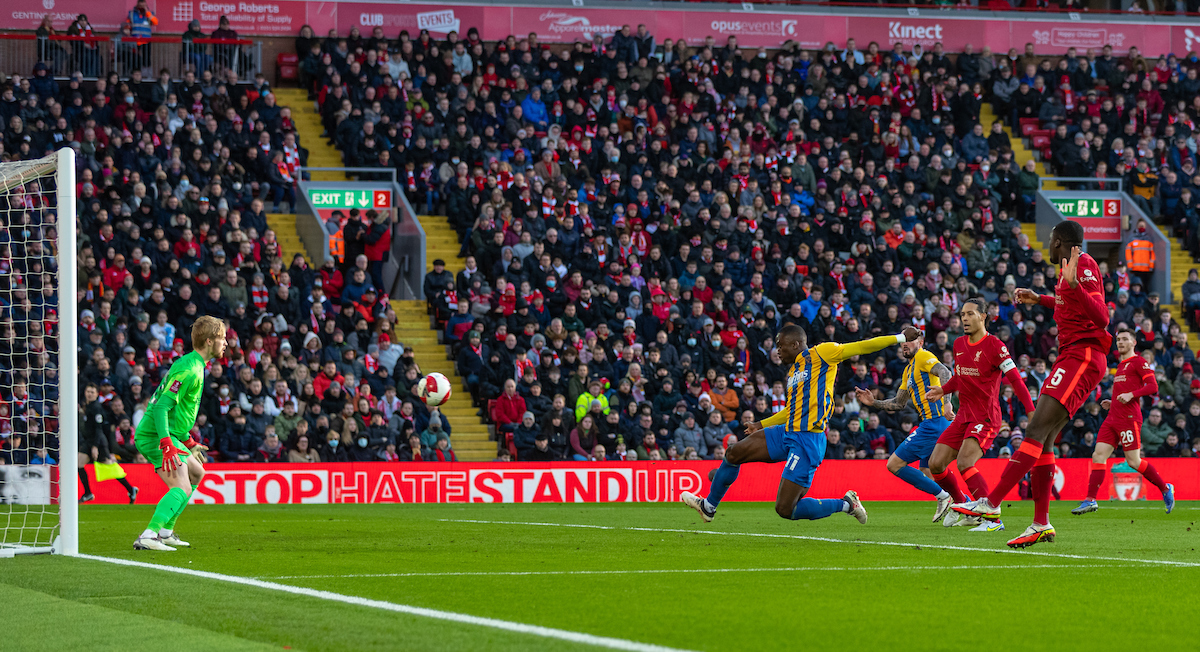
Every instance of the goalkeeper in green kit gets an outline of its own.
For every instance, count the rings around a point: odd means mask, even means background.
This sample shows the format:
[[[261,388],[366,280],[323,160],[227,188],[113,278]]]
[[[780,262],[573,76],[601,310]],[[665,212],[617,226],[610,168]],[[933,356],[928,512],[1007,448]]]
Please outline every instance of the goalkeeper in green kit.
[[[204,475],[203,465],[195,453],[205,452],[208,448],[196,442],[189,434],[195,423],[202,393],[204,371],[208,361],[222,356],[226,347],[226,326],[221,320],[210,316],[202,316],[192,326],[193,351],[176,360],[158,386],[135,432],[135,443],[138,450],[155,465],[158,474],[168,487],[167,493],[159,502],[147,528],[134,542],[134,550],[174,551],[178,546],[190,546],[173,532],[174,525]]]

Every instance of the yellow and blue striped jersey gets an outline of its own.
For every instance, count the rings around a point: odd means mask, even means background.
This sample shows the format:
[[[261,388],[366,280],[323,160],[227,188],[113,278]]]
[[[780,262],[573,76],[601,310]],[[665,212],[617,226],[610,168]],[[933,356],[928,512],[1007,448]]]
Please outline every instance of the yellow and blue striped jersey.
[[[838,362],[853,356],[845,354],[845,346],[831,342],[817,345],[800,354],[797,358],[788,377],[786,391],[788,403],[787,410],[786,430],[790,432],[824,432],[833,407],[834,390]]]
[[[907,388],[910,393],[912,403],[916,408],[922,421],[943,416],[943,400],[930,401],[926,396],[931,387],[940,386],[941,382],[939,377],[931,373],[932,368],[939,363],[936,355],[927,350],[921,349],[916,353],[903,371],[901,389]]]
[[[787,380],[786,394],[788,406],[760,422],[764,428],[782,425],[790,432],[824,432],[832,412],[837,366],[841,362],[859,355],[874,353],[899,342],[896,335],[888,335],[845,344],[830,342],[819,344],[800,353],[795,360]]]

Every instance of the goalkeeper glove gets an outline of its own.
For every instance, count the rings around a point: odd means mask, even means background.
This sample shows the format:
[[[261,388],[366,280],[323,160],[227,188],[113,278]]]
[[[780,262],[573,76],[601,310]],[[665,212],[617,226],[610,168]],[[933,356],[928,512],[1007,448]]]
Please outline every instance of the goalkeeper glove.
[[[175,471],[180,465],[178,456],[187,454],[184,451],[176,448],[172,442],[170,437],[168,436],[160,439],[159,447],[162,454],[162,470],[169,473]]]

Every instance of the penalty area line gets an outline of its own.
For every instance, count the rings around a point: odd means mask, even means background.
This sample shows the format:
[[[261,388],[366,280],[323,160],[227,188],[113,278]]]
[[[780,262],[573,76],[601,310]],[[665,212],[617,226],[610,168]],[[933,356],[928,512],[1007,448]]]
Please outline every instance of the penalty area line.
[[[680,574],[711,573],[715,574],[732,573],[875,571],[944,571],[967,570],[1016,570],[1053,568],[1058,569],[1131,568],[1141,567],[1131,564],[1010,564],[1006,565],[899,566],[869,567],[791,567],[769,568],[663,569],[595,570],[540,571],[419,572],[415,573],[345,574],[284,576],[261,576],[255,579],[278,580],[376,578],[434,577],[481,576],[487,577],[500,576],[542,576],[587,575]]]
[[[604,648],[634,652],[688,652],[680,649],[615,638],[453,612],[377,600],[238,576],[87,554],[77,554],[77,558],[130,567],[149,569],[275,591],[362,607],[366,607],[427,618],[483,627]]]
[[[914,543],[868,540],[852,540],[803,535],[761,533],[727,532],[711,530],[695,530],[671,528],[659,528],[557,523],[500,521],[465,519],[436,519],[443,522],[525,526],[554,527],[625,531],[668,533],[803,540],[820,542],[899,547],[912,547],[971,552],[997,553],[1095,561],[1106,561],[1187,567],[1200,567],[1200,563],[1164,560],[1142,559],[1057,553],[1018,549],[988,548],[940,544]]]

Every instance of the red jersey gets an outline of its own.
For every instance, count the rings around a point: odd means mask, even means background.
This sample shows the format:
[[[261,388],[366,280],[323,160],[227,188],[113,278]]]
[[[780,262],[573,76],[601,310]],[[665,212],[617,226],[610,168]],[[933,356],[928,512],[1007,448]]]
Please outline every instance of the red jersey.
[[[1109,323],[1108,311],[1104,296],[1102,281],[1097,263],[1090,255],[1085,253],[1080,256],[1077,267],[1077,286],[1073,288],[1060,276],[1056,286],[1054,296],[1041,296],[1040,306],[1055,309],[1054,319],[1059,329],[1058,340],[1060,351],[1076,346],[1086,346],[1094,348],[1107,355],[1111,347],[1112,337],[1107,330]]]
[[[954,343],[955,376],[946,386],[958,393],[959,405],[955,419],[973,423],[1000,423],[999,388],[1002,375],[1016,367],[1005,345],[994,335],[988,334],[976,344],[971,344],[968,336],[958,337]]]
[[[1111,404],[1108,419],[1118,418],[1125,419],[1132,419],[1138,422],[1142,422],[1141,404],[1140,397],[1157,393],[1158,389],[1157,381],[1154,373],[1147,364],[1142,356],[1136,354],[1118,363],[1115,380],[1112,390]],[[1135,398],[1128,403],[1122,403],[1116,398],[1123,393],[1133,393]]]

